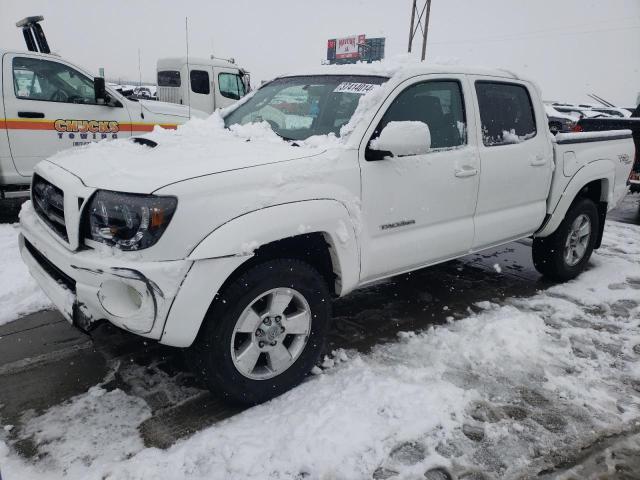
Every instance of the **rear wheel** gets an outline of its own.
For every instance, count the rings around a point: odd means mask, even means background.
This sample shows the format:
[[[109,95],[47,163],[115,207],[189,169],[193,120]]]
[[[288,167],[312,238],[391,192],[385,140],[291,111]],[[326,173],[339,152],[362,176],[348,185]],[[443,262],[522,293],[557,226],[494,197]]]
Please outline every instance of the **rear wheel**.
[[[586,266],[593,251],[599,229],[599,220],[597,208],[593,201],[585,197],[576,201],[570,208],[561,224],[553,234],[544,238],[534,238],[532,251],[534,267],[541,273],[547,277],[556,280],[564,281],[574,278],[582,272]]]
[[[220,393],[232,400],[246,404],[260,403],[283,393],[298,384],[309,372],[318,360],[329,324],[331,304],[329,292],[324,279],[313,267],[299,260],[279,259],[265,262],[249,269],[223,290],[210,310],[197,340],[190,352],[201,376],[212,391]]]

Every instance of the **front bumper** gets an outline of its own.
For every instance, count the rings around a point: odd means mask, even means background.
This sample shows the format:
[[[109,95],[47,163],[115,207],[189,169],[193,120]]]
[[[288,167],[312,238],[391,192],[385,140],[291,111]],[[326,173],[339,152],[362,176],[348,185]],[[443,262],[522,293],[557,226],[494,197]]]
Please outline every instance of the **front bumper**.
[[[152,339],[160,339],[172,304],[193,262],[188,260],[144,262],[127,258],[119,252],[107,252],[88,249],[72,251],[60,243],[38,217],[31,206],[27,204],[20,214],[21,232],[19,244],[22,257],[36,281],[67,320],[85,329],[98,320],[106,320],[121,328]]]

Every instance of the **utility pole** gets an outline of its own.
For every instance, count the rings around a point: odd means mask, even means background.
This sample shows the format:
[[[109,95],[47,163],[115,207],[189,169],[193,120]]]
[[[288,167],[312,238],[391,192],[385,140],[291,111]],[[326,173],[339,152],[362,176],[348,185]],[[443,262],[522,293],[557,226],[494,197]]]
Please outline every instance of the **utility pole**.
[[[422,36],[422,45],[421,60],[424,61],[426,57],[426,48],[428,32],[430,14],[431,0],[420,0],[421,8],[418,7],[418,0],[412,0],[411,24],[410,27],[408,47],[408,52],[411,53],[414,39],[419,29],[420,29]],[[417,22],[416,19],[416,14],[417,16]]]

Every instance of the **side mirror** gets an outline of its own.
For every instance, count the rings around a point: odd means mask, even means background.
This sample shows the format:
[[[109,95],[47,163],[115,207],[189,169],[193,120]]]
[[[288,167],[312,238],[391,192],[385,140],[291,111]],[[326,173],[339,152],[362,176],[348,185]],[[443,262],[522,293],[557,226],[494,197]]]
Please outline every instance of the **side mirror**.
[[[368,149],[375,152],[371,160],[381,159],[385,156],[399,156],[420,155],[428,153],[430,149],[431,141],[430,130],[426,123],[418,121],[392,121],[385,126],[378,138],[372,140],[369,145]],[[382,158],[375,158],[380,156],[384,151]]]
[[[94,77],[93,83],[95,99],[97,104],[108,104],[109,100],[108,94],[107,94],[105,86],[105,79],[101,77]]]

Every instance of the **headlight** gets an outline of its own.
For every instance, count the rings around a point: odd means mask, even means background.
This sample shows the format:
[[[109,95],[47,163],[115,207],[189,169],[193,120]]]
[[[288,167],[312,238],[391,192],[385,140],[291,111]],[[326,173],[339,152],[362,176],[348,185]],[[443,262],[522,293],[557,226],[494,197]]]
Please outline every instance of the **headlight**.
[[[167,197],[120,193],[100,190],[92,197],[85,216],[85,231],[88,238],[124,250],[137,250],[147,248],[155,244],[162,235],[169,223],[176,209],[177,201],[176,197]]]

